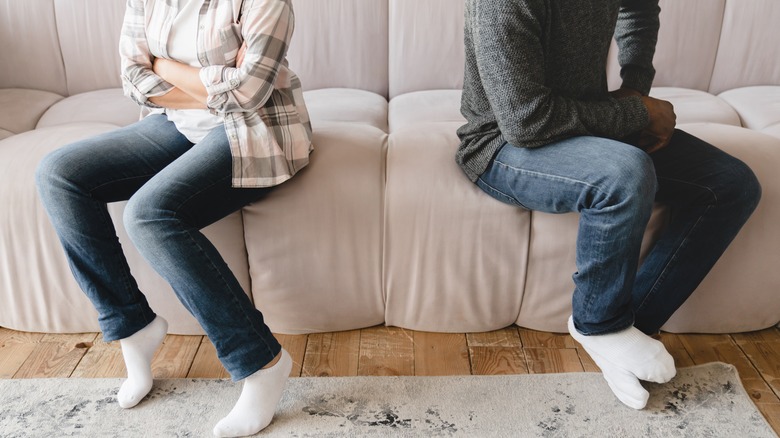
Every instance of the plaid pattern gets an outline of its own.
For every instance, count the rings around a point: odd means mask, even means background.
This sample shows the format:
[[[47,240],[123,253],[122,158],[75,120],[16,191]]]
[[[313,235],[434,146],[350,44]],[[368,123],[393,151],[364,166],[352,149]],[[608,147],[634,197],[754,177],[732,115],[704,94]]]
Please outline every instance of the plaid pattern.
[[[279,184],[290,178],[300,169],[307,165],[312,148],[310,120],[304,103],[300,80],[287,66],[286,54],[294,26],[294,16],[290,0],[205,0],[199,13],[198,56],[201,64],[200,77],[208,92],[207,105],[213,113],[223,117],[233,157],[233,187],[265,187]],[[128,0],[120,41],[123,92],[140,105],[150,108],[159,108],[147,99],[168,93],[174,87],[150,70],[154,56],[168,58],[167,43],[172,22],[178,11],[177,0]],[[235,68],[235,57],[243,41],[248,45],[241,68]]]

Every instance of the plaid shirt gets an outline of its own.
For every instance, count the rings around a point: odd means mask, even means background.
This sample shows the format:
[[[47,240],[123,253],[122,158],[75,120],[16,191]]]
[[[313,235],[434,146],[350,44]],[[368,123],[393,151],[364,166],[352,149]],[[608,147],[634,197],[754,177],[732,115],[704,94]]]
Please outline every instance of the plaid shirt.
[[[308,163],[311,150],[311,127],[299,79],[287,66],[286,54],[294,26],[294,16],[290,0],[204,0],[200,12],[197,42],[198,57],[201,64],[200,77],[208,93],[206,104],[213,114],[222,116],[233,156],[232,183],[234,187],[265,187],[279,184],[287,180]],[[154,55],[167,58],[167,41],[172,22],[178,11],[177,2],[168,0],[128,0],[120,41],[123,92],[139,104],[149,108],[158,108],[149,98],[165,94],[174,87],[155,74],[151,68]],[[247,47],[241,68],[235,68],[237,51],[245,40]]]

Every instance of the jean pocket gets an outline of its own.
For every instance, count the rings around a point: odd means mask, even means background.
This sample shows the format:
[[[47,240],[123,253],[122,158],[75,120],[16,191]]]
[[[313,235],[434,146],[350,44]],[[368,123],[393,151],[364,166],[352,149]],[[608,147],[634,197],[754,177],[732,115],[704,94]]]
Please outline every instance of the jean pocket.
[[[519,202],[513,197],[493,187],[487,183],[481,178],[478,178],[476,182],[477,186],[483,191],[495,199],[506,204],[527,209],[529,209]]]

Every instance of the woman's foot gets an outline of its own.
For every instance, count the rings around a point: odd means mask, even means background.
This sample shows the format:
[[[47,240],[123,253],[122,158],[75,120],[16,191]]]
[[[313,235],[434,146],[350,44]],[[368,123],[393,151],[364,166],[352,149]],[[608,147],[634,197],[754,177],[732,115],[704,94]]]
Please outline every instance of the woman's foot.
[[[153,383],[151,364],[154,353],[163,341],[167,333],[168,325],[166,320],[158,316],[145,327],[129,337],[120,340],[121,348],[127,370],[127,378],[120,387],[117,397],[120,408],[131,408],[138,404],[150,391]]]
[[[216,437],[234,437],[252,435],[257,433],[269,425],[272,419],[278,403],[281,398],[286,382],[292,367],[292,361],[286,350],[282,349],[275,359],[276,363],[271,362],[268,367],[260,370],[244,379],[244,385],[238,401],[230,413],[215,426],[213,432]]]

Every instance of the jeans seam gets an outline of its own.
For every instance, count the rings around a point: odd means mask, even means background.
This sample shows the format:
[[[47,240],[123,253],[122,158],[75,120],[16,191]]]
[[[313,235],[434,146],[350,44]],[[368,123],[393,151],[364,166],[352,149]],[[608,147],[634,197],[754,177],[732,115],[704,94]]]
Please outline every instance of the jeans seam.
[[[579,184],[592,188],[596,190],[603,195],[604,191],[599,186],[593,185],[588,182],[553,174],[534,171],[518,168],[505,163],[496,158],[494,163],[522,174],[531,175],[546,179]]]
[[[241,309],[237,296],[213,261],[194,238],[189,230],[185,230],[185,233],[189,239],[190,243],[197,249],[216,274],[215,277],[230,291],[231,301]],[[199,194],[220,183],[226,181],[230,181],[231,176],[221,178],[193,193],[186,199],[179,203],[175,209],[172,210],[173,214],[172,218],[182,223],[185,221],[179,215],[179,209],[187,202]],[[259,337],[269,354],[273,354],[273,350],[270,347],[263,334],[259,332],[247,314],[242,311],[242,316],[244,317],[252,331]],[[197,229],[196,232],[201,233]]]
[[[714,206],[710,205],[709,204],[691,227],[675,250],[673,254],[671,254],[658,276],[643,300],[637,308],[637,312],[641,311],[652,296],[654,296],[661,284],[665,278],[668,271],[673,262],[677,259],[677,254],[685,247],[689,237],[696,229],[708,211]]]

